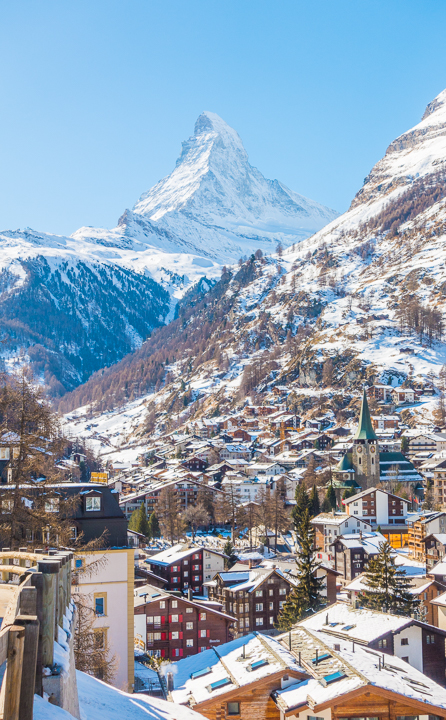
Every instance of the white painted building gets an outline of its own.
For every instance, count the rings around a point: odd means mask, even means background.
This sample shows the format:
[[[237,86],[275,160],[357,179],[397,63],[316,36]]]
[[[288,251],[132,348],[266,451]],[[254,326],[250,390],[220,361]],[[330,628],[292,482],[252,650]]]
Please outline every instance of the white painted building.
[[[369,522],[374,526],[377,525],[384,526],[396,524],[405,525],[409,509],[409,501],[386,491],[372,487],[357,494],[350,498],[343,500],[347,514],[356,518],[361,518]]]
[[[110,655],[116,656],[117,666],[113,684],[120,689],[132,692],[134,681],[134,549],[123,548],[98,551],[84,555],[80,552],[75,555],[73,562],[73,580],[77,581],[73,588],[73,594],[81,596],[84,603],[92,607],[95,613],[94,631],[110,644]],[[87,571],[91,567],[91,572]]]

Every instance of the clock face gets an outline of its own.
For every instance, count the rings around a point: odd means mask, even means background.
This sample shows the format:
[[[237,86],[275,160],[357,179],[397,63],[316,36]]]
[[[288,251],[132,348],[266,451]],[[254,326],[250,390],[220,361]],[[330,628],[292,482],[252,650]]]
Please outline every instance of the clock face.
[[[375,453],[376,449],[375,446],[371,446],[370,451],[372,452],[370,453]]]
[[[357,452],[360,453],[362,453],[362,447],[360,446],[357,447]]]

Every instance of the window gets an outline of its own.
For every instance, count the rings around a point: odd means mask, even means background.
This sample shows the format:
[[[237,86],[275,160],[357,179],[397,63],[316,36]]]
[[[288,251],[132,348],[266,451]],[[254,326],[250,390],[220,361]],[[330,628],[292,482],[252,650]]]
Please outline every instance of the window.
[[[161,639],[161,633],[159,632],[155,632],[157,633],[153,633],[154,640],[156,641],[160,641]]]
[[[94,611],[97,616],[102,616],[106,615],[106,593],[99,594],[94,594]]]
[[[249,618],[245,618],[245,627],[248,628],[249,628]]]
[[[171,634],[171,639],[174,640],[178,640],[179,638],[179,632],[177,631],[172,631]]]
[[[200,565],[194,565],[193,568],[194,571],[199,571],[200,569]]]
[[[186,630],[193,630],[193,622],[186,622]]]
[[[105,628],[101,628],[97,629],[94,629],[94,640],[95,648],[98,649],[104,649],[106,645],[106,641],[107,631]]]
[[[324,720],[324,718],[322,717],[315,716],[311,716],[307,715],[307,720]]]
[[[273,596],[274,594],[274,593],[273,589],[269,589],[269,596]]]
[[[243,603],[240,603],[239,606],[239,613],[243,613],[243,607],[244,609]]]
[[[86,497],[85,506],[85,508],[87,512],[92,511],[100,511],[101,509],[101,497],[95,496],[89,496],[91,497]]]
[[[184,571],[183,575],[184,575],[185,578],[188,577],[188,571]]]
[[[200,577],[198,576],[194,576],[193,580],[195,581],[193,582],[198,582],[200,581]]]
[[[194,611],[192,607],[187,607],[186,609],[186,613],[193,613],[193,611]]]
[[[3,460],[9,460],[9,448],[1,448],[0,451],[0,459]]]
[[[269,604],[269,609],[270,611],[274,610],[274,604],[275,603],[271,602]]]
[[[381,648],[386,648],[387,646],[387,639],[385,638],[378,641],[378,647]]]
[[[180,577],[176,576],[172,578],[172,583],[177,584],[179,583],[179,578]]]
[[[160,625],[161,623],[161,616],[154,616],[154,624],[156,625]]]
[[[257,597],[262,597],[263,595],[263,591],[261,590],[256,590],[255,595]]]
[[[279,609],[283,609],[282,608],[284,604],[284,601],[279,601]]]
[[[408,663],[409,661],[409,657],[407,656],[403,656],[405,657],[400,658],[404,661]]]
[[[177,608],[178,606],[178,602],[177,600],[173,600],[171,604],[172,609],[173,608]]]
[[[176,613],[175,615],[171,615],[171,622],[174,623],[178,622],[178,616]]]
[[[280,588],[279,591],[279,595],[286,595],[286,588]]]
[[[256,626],[262,626],[263,624],[263,618],[256,618]]]
[[[201,621],[205,621],[206,619],[206,613],[204,612],[200,612],[199,616],[199,620]]]
[[[153,624],[153,616],[147,616],[147,624]]]
[[[257,603],[255,606],[255,608],[256,612],[260,612],[263,611],[263,603]]]
[[[407,646],[409,643],[409,639],[407,638],[401,638],[401,645],[403,646]]]
[[[435,635],[433,634],[428,634],[426,637],[426,643],[429,644],[435,644]]]
[[[203,647],[200,647],[199,651],[202,652],[206,651],[207,647],[205,646],[201,646]]]
[[[77,569],[81,569],[83,566],[83,562],[85,561],[81,558],[76,558],[75,561],[75,568]]]
[[[160,601],[160,605],[159,603],[160,609],[165,609],[166,605],[165,601]]]
[[[240,715],[240,703],[238,702],[228,702],[227,707],[227,712],[228,716]]]
[[[188,561],[186,560],[184,561],[183,562],[183,566],[188,566]]]
[[[274,624],[274,616],[269,616],[269,623],[270,625]]]
[[[59,511],[59,500],[58,498],[54,498],[49,500],[45,502],[45,512],[48,513],[55,513]]]
[[[201,629],[200,632],[200,638],[204,638],[207,636],[207,632],[206,629]]]
[[[188,638],[187,640],[186,638],[186,647],[193,647],[194,643],[194,640],[192,638]]]

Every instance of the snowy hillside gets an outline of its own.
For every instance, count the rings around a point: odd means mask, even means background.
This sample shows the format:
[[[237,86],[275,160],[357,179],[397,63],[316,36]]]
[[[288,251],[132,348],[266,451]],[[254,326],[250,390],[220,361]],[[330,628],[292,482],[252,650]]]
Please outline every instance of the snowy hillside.
[[[240,256],[249,255],[259,248],[269,251],[274,250],[280,240],[285,247],[306,238],[335,217],[336,213],[294,193],[278,182],[266,180],[249,162],[238,134],[213,113],[205,113],[197,120],[194,136],[187,141],[174,171],[140,199],[132,211],[125,211],[115,229],[82,228],[69,237],[54,236],[29,229],[0,232],[0,331],[5,339],[1,354],[8,367],[30,360],[40,378],[56,396],[86,381],[93,372],[116,362],[141,345],[154,328],[172,319],[177,301],[202,278],[208,278],[209,286],[220,277],[222,264],[236,262]]]
[[[349,210],[311,238],[277,256],[246,262],[238,273],[229,275],[195,306],[184,310],[180,320],[158,332],[160,340],[146,343],[130,362],[115,367],[95,382],[91,382],[66,399],[66,410],[88,403],[96,390],[102,399],[97,409],[108,410],[125,404],[120,387],[132,381],[132,414],[138,415],[138,395],[146,396],[145,402],[163,426],[174,427],[194,416],[232,408],[252,392],[267,395],[274,384],[286,384],[297,393],[305,392],[305,388],[331,386],[337,390],[358,389],[366,379],[382,379],[395,385],[408,377],[412,385],[421,384],[432,372],[435,377],[446,360],[444,329],[446,293],[446,90],[430,103],[422,121],[391,144],[383,159],[373,168]],[[162,384],[155,373],[164,355],[169,359]],[[136,370],[143,364],[144,385],[138,383]],[[418,410],[428,421],[431,408]],[[120,444],[119,429],[115,428],[115,443]],[[141,427],[133,434],[135,442]],[[146,397],[151,387],[155,393]]]

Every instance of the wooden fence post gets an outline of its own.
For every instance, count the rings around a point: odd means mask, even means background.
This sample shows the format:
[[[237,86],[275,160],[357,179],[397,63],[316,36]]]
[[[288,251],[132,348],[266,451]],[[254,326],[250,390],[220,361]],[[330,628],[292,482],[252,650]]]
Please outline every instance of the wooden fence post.
[[[37,659],[39,632],[39,621],[36,615],[19,615],[16,619],[16,624],[24,626],[25,632],[23,656],[19,712],[19,720],[33,720],[33,707],[35,687]]]
[[[58,574],[60,566],[58,560],[48,559],[43,559],[38,561],[38,571],[42,573],[43,577],[43,612],[42,635],[42,663],[44,667],[53,666],[53,657],[56,623],[57,591]]]
[[[42,670],[43,666],[42,653],[42,640],[43,618],[43,575],[38,572],[31,574],[31,581],[36,590],[36,614],[39,621],[39,638],[37,654],[36,676],[35,685],[35,692],[41,696],[43,695],[42,680]]]
[[[22,672],[23,655],[24,651],[25,627],[17,625],[12,625],[9,630],[8,639],[8,647],[6,677],[3,679],[6,684],[5,691],[4,720],[19,720],[20,696],[21,692]]]

